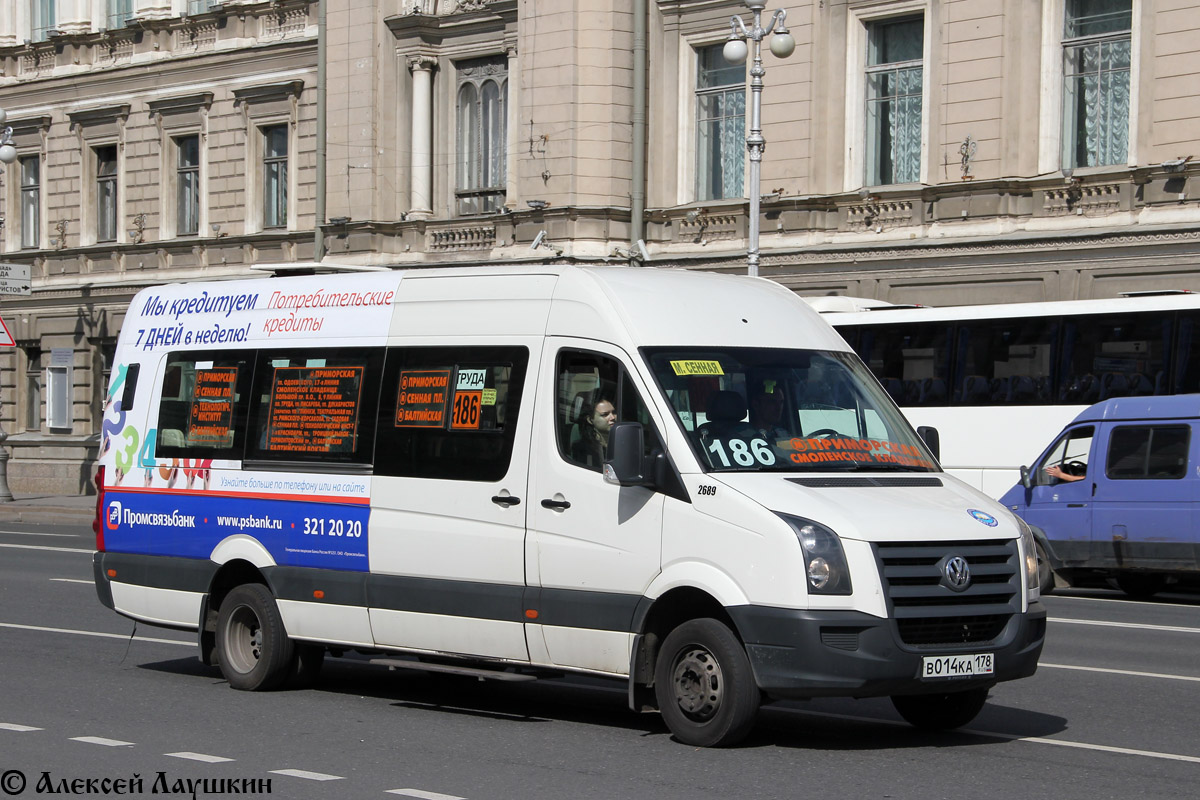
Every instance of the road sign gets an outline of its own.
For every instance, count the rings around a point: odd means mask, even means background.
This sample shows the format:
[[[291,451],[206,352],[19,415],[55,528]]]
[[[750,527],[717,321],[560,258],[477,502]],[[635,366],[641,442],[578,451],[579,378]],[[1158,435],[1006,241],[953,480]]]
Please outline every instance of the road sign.
[[[29,264],[7,263],[0,263],[0,295],[26,296],[31,295],[31,276]]]
[[[2,318],[0,318],[0,347],[11,347],[15,346],[15,340],[14,340]]]

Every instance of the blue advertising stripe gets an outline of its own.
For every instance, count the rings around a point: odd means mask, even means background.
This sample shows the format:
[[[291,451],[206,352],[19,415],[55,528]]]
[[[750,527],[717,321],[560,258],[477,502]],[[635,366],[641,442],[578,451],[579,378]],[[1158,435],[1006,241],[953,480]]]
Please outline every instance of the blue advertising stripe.
[[[246,535],[261,543],[278,565],[368,572],[368,536],[369,506],[297,500],[109,491],[105,493],[104,534],[107,551],[188,558],[209,558],[217,544],[230,536]]]

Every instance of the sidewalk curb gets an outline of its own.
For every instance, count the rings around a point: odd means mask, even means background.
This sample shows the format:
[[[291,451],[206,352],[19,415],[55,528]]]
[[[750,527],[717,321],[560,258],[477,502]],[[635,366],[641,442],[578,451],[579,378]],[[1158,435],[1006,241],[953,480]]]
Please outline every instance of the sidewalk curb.
[[[13,508],[0,506],[0,524],[13,522],[28,523],[59,524],[77,524],[89,526],[94,516],[94,512],[74,509],[60,508]]]

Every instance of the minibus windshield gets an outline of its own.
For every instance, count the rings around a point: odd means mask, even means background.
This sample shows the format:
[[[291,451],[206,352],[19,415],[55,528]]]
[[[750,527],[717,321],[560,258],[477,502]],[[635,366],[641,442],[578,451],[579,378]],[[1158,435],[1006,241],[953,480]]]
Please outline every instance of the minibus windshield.
[[[662,391],[701,462],[711,471],[773,471],[814,472],[858,470],[931,472],[940,470],[928,450],[869,371],[854,353],[763,348],[645,348],[643,352]]]

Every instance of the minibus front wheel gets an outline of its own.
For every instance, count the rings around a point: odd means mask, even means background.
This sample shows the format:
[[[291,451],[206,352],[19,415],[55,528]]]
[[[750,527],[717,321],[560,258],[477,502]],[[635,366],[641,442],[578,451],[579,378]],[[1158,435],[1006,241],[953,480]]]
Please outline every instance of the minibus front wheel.
[[[291,674],[295,653],[294,644],[287,636],[282,619],[270,590],[262,584],[241,584],[229,592],[221,603],[216,632],[216,647],[220,669],[232,688],[252,691],[276,689]]]
[[[732,745],[744,738],[753,726],[760,700],[749,660],[739,640],[726,625],[715,619],[704,618],[687,621],[675,628],[666,638],[660,650],[655,670],[655,690],[659,708],[668,727],[678,740],[689,745],[711,747]]]

